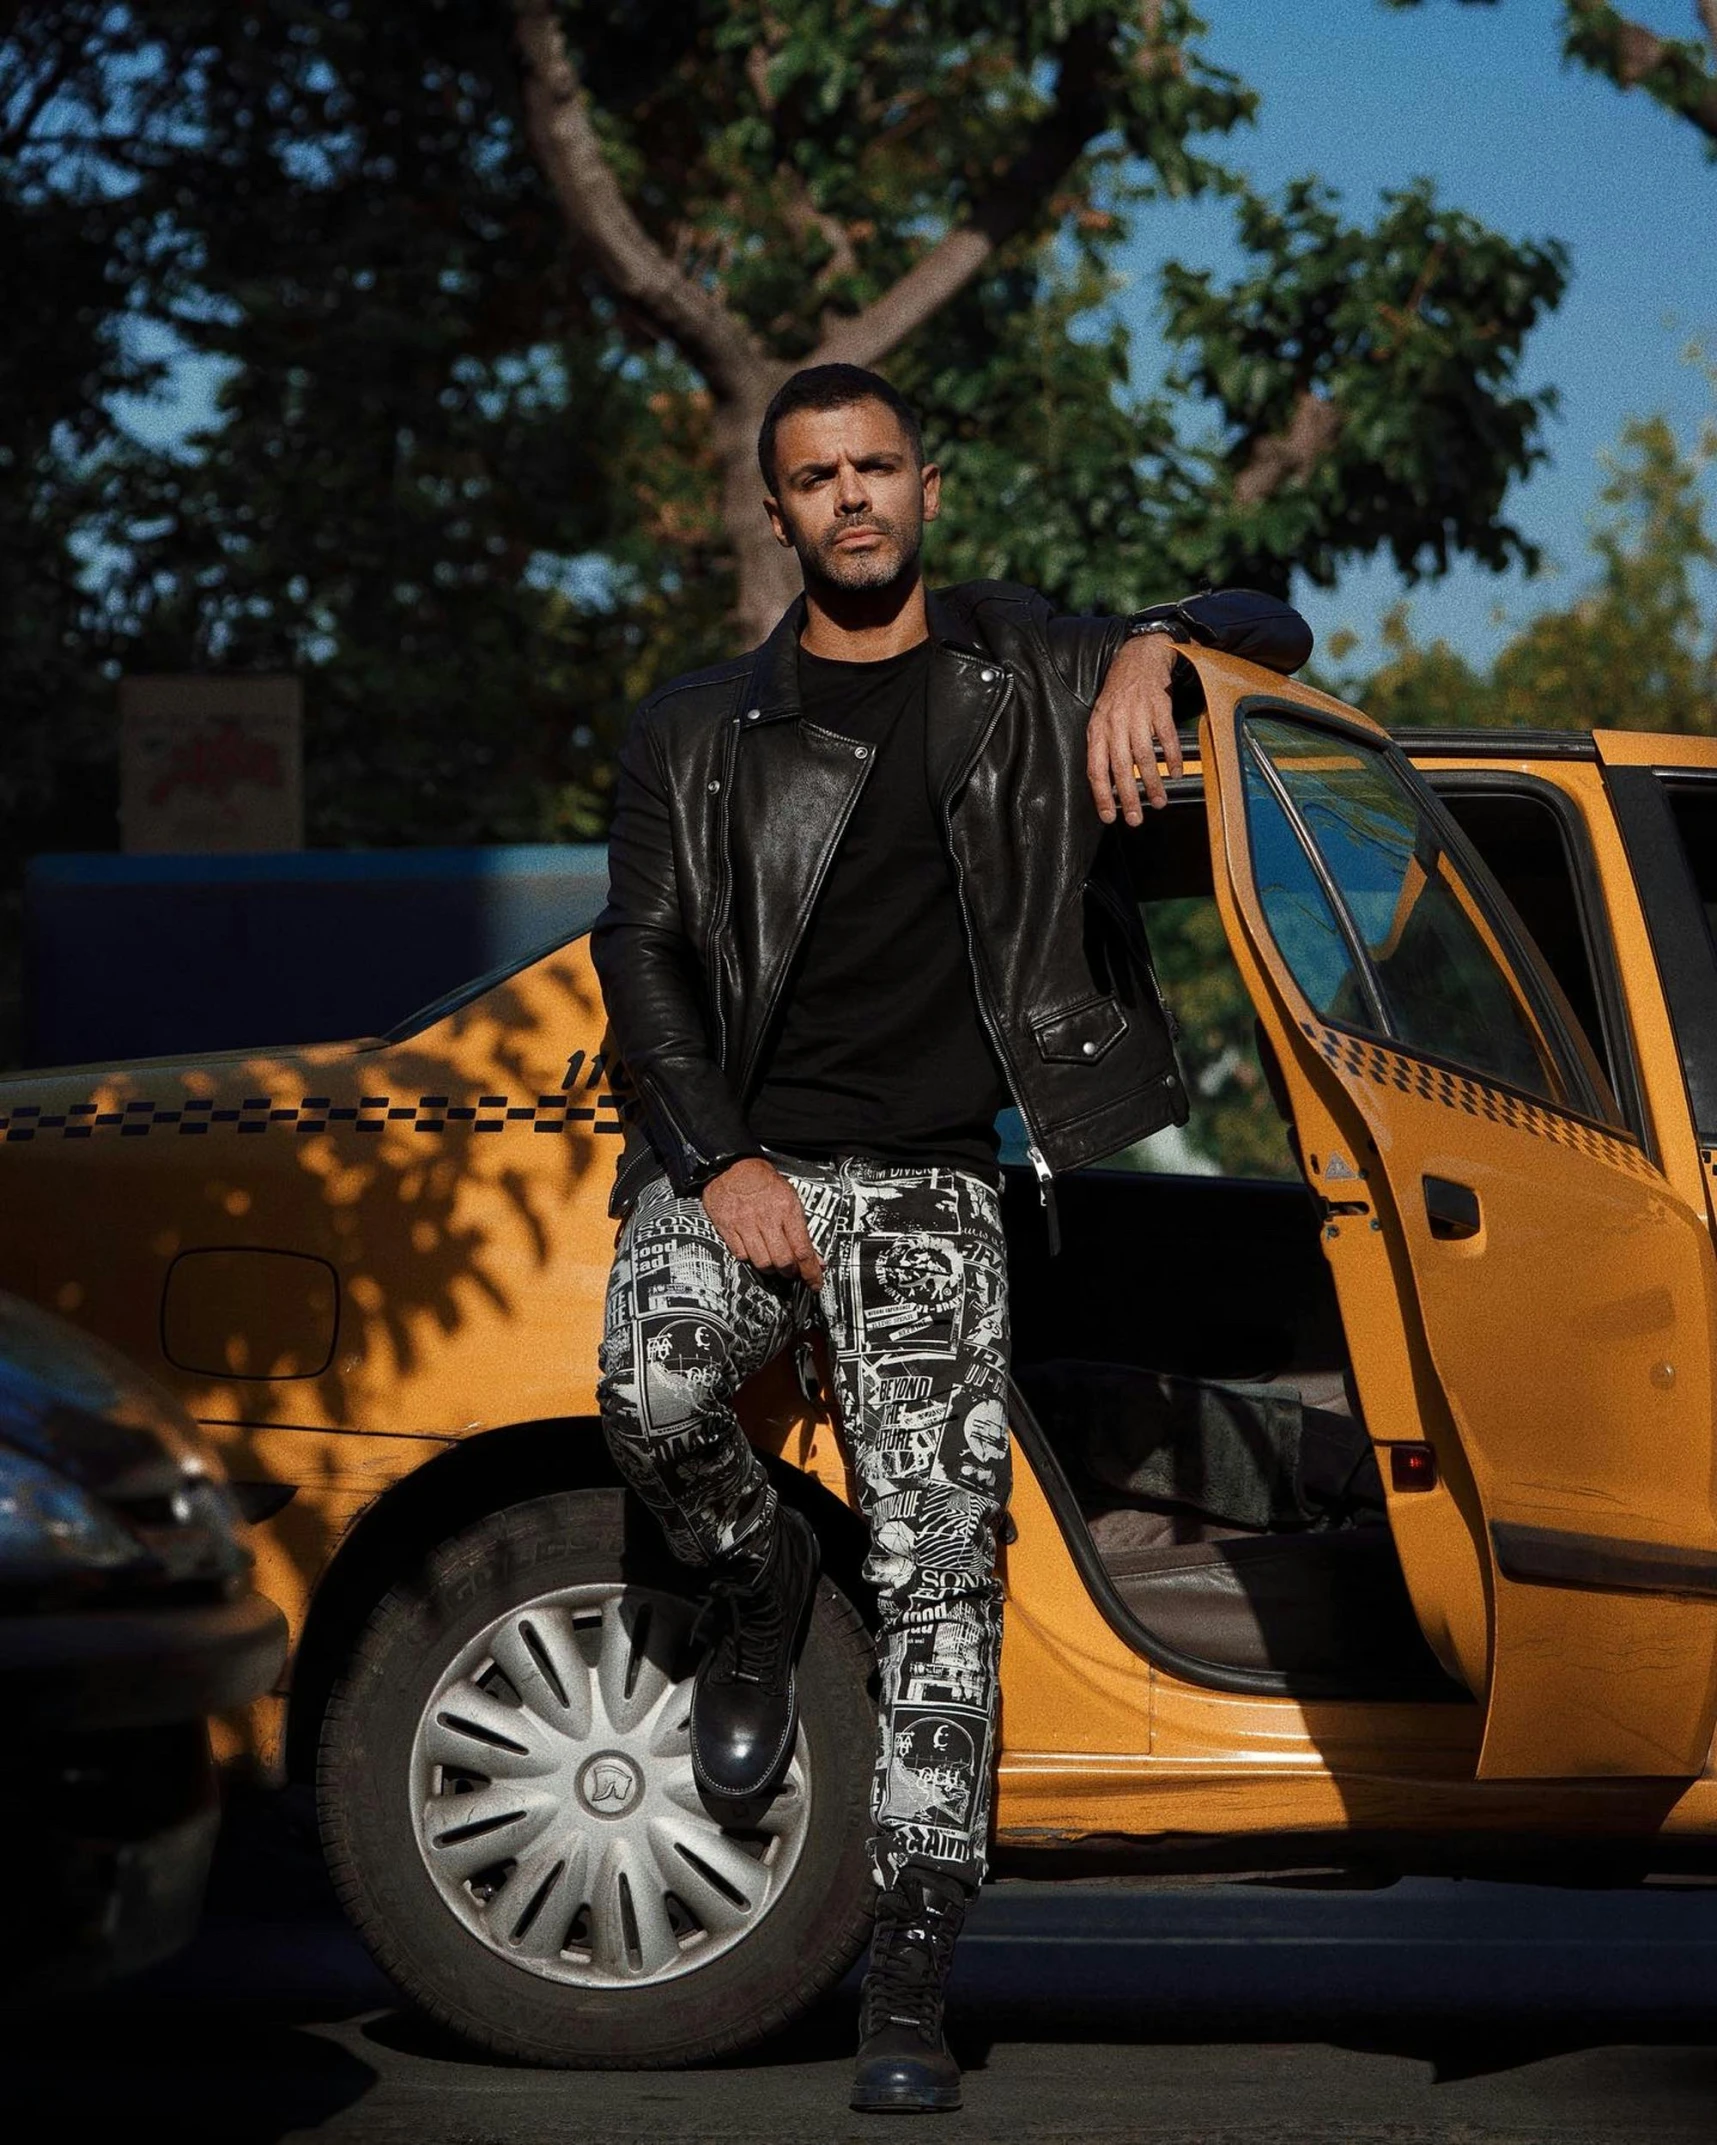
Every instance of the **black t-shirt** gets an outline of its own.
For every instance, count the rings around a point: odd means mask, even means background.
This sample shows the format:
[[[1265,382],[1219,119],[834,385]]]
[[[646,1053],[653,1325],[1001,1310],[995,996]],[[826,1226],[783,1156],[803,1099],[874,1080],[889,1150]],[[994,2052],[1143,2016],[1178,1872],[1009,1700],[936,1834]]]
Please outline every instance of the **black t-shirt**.
[[[873,746],[874,760],[828,871],[785,992],[748,1116],[759,1142],[786,1153],[826,1159],[845,1152],[888,1162],[950,1165],[978,1171],[997,1183],[995,1117],[1009,1098],[977,1005],[953,867],[926,769],[926,707],[931,645],[928,639],[902,655],[871,663],[837,662],[799,651],[799,681],[804,720]]]

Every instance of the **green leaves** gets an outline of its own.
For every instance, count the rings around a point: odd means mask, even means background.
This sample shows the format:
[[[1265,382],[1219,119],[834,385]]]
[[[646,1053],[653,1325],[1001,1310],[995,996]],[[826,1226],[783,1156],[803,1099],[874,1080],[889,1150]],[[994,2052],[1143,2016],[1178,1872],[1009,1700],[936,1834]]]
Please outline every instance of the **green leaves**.
[[[1386,548],[1409,578],[1443,571],[1457,550],[1495,566],[1537,562],[1533,548],[1500,514],[1508,484],[1543,458],[1537,430],[1554,397],[1516,393],[1514,381],[1527,334],[1564,290],[1567,253],[1556,241],[1514,242],[1438,202],[1428,180],[1383,194],[1383,213],[1370,228],[1344,222],[1331,189],[1311,177],[1292,182],[1277,203],[1247,194],[1238,205],[1239,234],[1253,265],[1229,286],[1171,263],[1161,277],[1167,334],[1186,352],[1169,384],[1214,403],[1223,431],[1204,455],[1216,511],[1184,523],[1176,548],[1189,574],[1286,590],[1291,567],[1328,586],[1346,559]]]
[[[378,0],[160,1],[143,11],[36,0],[0,45],[10,113],[47,83],[36,148],[0,180],[0,224],[20,287],[45,291],[5,354],[10,451],[35,479],[8,553],[17,591],[10,672],[39,742],[37,800],[64,787],[71,707],[104,752],[112,689],[100,666],[294,668],[306,675],[313,842],[461,840],[600,830],[614,739],[639,692],[730,645],[736,539],[755,503],[724,494],[710,386],[575,245],[526,143],[510,11],[496,0],[440,0],[401,17]],[[949,472],[932,573],[1020,577],[1072,607],[1124,607],[1209,578],[1285,587],[1297,565],[1321,581],[1379,548],[1428,573],[1462,549],[1496,564],[1530,552],[1500,511],[1510,479],[1533,464],[1545,401],[1515,387],[1523,340],[1562,287],[1557,248],[1508,240],[1408,186],[1367,227],[1315,179],[1263,200],[1218,161],[1224,136],[1257,115],[1256,94],[1202,53],[1203,22],[1180,0],[1145,9],[1060,0],[567,0],[558,11],[604,153],[649,240],[738,319],[770,367],[790,365],[889,291],[955,226],[988,215],[1045,127],[1070,129],[975,274],[887,359]],[[1162,297],[1179,364],[1168,382],[1138,381],[1109,301],[1134,204],[1214,188],[1232,197],[1248,262],[1232,287],[1170,264]],[[127,313],[156,317],[224,373],[216,418],[183,455],[141,445],[116,422],[115,397],[147,383],[121,331]]]
[[[1403,606],[1386,625],[1386,660],[1369,675],[1339,680],[1335,688],[1387,723],[1587,728],[1595,726],[1707,734],[1717,732],[1717,537],[1711,525],[1707,477],[1717,457],[1717,425],[1689,451],[1682,449],[1663,417],[1630,421],[1608,467],[1591,539],[1593,573],[1571,604],[1543,611],[1519,630],[1488,668],[1478,669],[1442,642],[1417,643]]]

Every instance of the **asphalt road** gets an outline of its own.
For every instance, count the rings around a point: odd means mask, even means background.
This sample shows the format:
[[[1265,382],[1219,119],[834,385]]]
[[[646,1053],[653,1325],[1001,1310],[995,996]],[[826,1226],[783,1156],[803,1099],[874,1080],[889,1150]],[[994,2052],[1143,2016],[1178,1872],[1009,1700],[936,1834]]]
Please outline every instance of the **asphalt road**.
[[[934,2125],[945,2139],[1149,2139],[1165,2145],[1350,2145],[1510,2145],[1526,2140],[1591,2145],[1717,2137],[1717,1890],[1673,1885],[1640,1892],[1567,1892],[1492,1883],[1410,1880],[1369,1892],[1252,1885],[998,1884],[983,1896],[959,1953],[950,2030],[967,2069],[967,2110]],[[165,2139],[255,2145],[309,2138],[361,2145],[555,2145],[570,2140],[733,2141],[764,2145],[897,2135],[898,2126],[845,2109],[856,1995],[850,1984],[786,2039],[746,2060],[682,2074],[546,2073],[495,2064],[439,2037],[405,2008],[344,1927],[320,1874],[302,1806],[282,1805],[233,1823],[201,1937],[183,1958],[96,2002],[0,2030],[0,2131],[24,2145]]]

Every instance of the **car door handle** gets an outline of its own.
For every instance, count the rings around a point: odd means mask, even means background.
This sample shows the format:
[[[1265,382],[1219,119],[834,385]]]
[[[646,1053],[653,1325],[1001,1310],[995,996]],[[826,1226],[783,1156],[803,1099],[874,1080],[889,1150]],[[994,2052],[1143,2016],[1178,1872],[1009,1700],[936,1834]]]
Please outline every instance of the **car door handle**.
[[[1472,1238],[1480,1232],[1482,1220],[1478,1197],[1470,1187],[1453,1180],[1426,1174],[1421,1180],[1432,1237],[1442,1241],[1458,1241]]]

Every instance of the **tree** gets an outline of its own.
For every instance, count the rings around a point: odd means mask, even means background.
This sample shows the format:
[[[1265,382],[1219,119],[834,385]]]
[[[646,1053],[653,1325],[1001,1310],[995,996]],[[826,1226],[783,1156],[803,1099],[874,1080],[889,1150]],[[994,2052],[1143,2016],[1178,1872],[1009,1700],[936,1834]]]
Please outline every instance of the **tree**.
[[[1702,603],[1696,574],[1716,561],[1702,486],[1717,451],[1717,420],[1708,425],[1691,453],[1683,453],[1664,418],[1652,417],[1627,424],[1599,497],[1609,512],[1593,529],[1597,580],[1570,608],[1546,611],[1521,630],[1487,669],[1477,669],[1444,641],[1416,642],[1406,605],[1397,605],[1384,620],[1385,662],[1367,676],[1351,676],[1337,685],[1389,722],[1610,726],[1672,731],[1717,732],[1717,615]],[[1705,137],[1708,156],[1717,161],[1717,0],[1694,0],[1701,37],[1668,38],[1602,0],[1562,0],[1563,58],[1606,77],[1623,90],[1638,89]],[[1425,0],[1384,0],[1397,10],[1421,6]],[[1499,0],[1457,0],[1462,5],[1497,5]],[[1352,646],[1331,646],[1338,661]]]
[[[1190,359],[1169,386],[1206,395],[1220,413],[1220,445],[1188,453],[1160,399],[1139,411],[1133,454],[1157,461],[1154,510],[1129,516],[1164,567],[1285,584],[1294,564],[1326,581],[1341,560],[1387,543],[1410,572],[1471,546],[1493,566],[1530,550],[1497,516],[1508,478],[1530,466],[1542,402],[1508,393],[1522,335],[1562,288],[1563,258],[1555,247],[1512,247],[1464,217],[1440,215],[1423,186],[1394,197],[1376,231],[1342,229],[1327,195],[1307,181],[1274,210],[1193,150],[1195,135],[1232,128],[1252,101],[1198,55],[1199,22],[1179,0],[1154,0],[1130,20],[1100,0],[1057,0],[1050,6],[923,0],[881,9],[867,0],[631,13],[652,57],[613,48],[613,10],[516,0],[527,134],[575,245],[613,291],[623,327],[676,350],[705,382],[722,532],[738,571],[738,620],[751,638],[768,628],[795,583],[757,508],[753,442],[764,402],[792,366],[813,361],[896,362],[931,407],[963,399],[948,359],[979,344],[962,301],[984,279],[1025,270],[1055,304],[1041,249],[1056,236],[1094,267],[1113,246],[1140,194],[1224,185],[1241,197],[1241,237],[1260,273],[1233,292],[1171,268],[1167,325]]]
[[[172,245],[137,223],[90,156],[60,158],[43,148],[43,132],[73,123],[88,141],[100,134],[104,106],[113,125],[128,123],[146,97],[104,81],[115,50],[97,13],[70,35],[67,26],[27,13],[0,47],[0,271],[11,300],[0,350],[0,619],[5,620],[8,750],[0,771],[0,821],[39,817],[54,806],[57,767],[88,752],[89,680],[114,653],[112,626],[85,586],[79,539],[100,512],[117,463],[114,409],[122,398],[146,395],[159,380],[160,367],[140,357],[130,336],[121,276],[145,277],[158,293],[173,290],[179,264]]]
[[[1717,421],[1710,422],[1690,451],[1682,449],[1665,419],[1656,415],[1626,424],[1617,452],[1605,457],[1606,475],[1590,542],[1597,573],[1571,605],[1537,614],[1507,643],[1488,667],[1476,667],[1444,641],[1416,642],[1405,605],[1396,607],[1385,623],[1386,660],[1368,675],[1332,680],[1332,688],[1389,724],[1625,728],[1717,734],[1717,602],[1712,599],[1717,542],[1704,489],[1707,474],[1717,461]],[[1347,647],[1332,640],[1331,651],[1339,662]]]
[[[1533,322],[1561,296],[1565,258],[1560,247],[1511,244],[1463,213],[1439,208],[1427,181],[1385,195],[1385,212],[1370,230],[1342,224],[1327,188],[1303,180],[1289,185],[1280,208],[1248,197],[1239,206],[1239,238],[1257,266],[1226,289],[1171,262],[1162,271],[1169,334],[1189,355],[1169,383],[1215,402],[1227,421],[1195,510],[1181,516],[1174,552],[1194,578],[1264,586],[1287,596],[1290,569],[1329,587],[1346,560],[1387,549],[1408,579],[1445,571],[1458,550],[1501,572],[1513,558],[1533,570],[1539,554],[1501,515],[1507,485],[1541,459],[1536,430],[1555,397],[1513,392],[1518,356]]]
[[[1189,49],[1190,17],[1178,0],[1159,0],[1126,25],[1109,6],[840,5],[628,10],[637,43],[614,39],[611,8],[515,0],[527,138],[575,244],[605,279],[634,333],[672,345],[705,383],[723,533],[738,572],[737,617],[747,638],[761,637],[797,586],[793,561],[776,546],[758,509],[754,443],[766,401],[792,369],[807,362],[885,363],[1024,240],[1040,242],[1067,224],[1099,231],[1115,214],[1098,198],[1124,150],[1143,161],[1170,191],[1189,192],[1215,175],[1188,147],[1192,134],[1231,127],[1251,101]]]
[[[163,300],[174,290],[181,263],[172,239],[134,214],[109,184],[93,148],[103,131],[139,121],[149,101],[147,87],[110,81],[116,46],[98,10],[74,27],[39,12],[19,16],[0,45],[0,285],[8,294],[6,334],[0,340],[0,643],[4,650],[5,752],[0,772],[0,1063],[15,1053],[21,900],[17,860],[26,848],[104,846],[112,841],[116,806],[111,691],[125,637],[87,583],[88,542],[122,481],[123,439],[113,413],[125,398],[145,397],[160,380],[160,364],[140,354],[131,335],[123,280],[133,276]],[[45,144],[64,125],[91,148],[63,158]]]
[[[460,40],[427,60],[383,10],[262,9],[211,41],[207,7],[159,5],[144,19],[86,0],[27,19],[8,48],[7,106],[26,113],[15,288],[53,292],[35,316],[63,338],[79,317],[123,357],[139,315],[169,324],[180,345],[221,372],[216,419],[180,453],[141,448],[117,413],[164,371],[132,364],[91,386],[67,454],[31,471],[34,496],[75,499],[64,542],[33,557],[58,560],[71,597],[55,628],[101,741],[111,829],[112,697],[102,668],[286,668],[308,676],[310,838],[317,841],[525,839],[600,832],[614,710],[645,681],[632,671],[641,621],[616,622],[610,595],[628,572],[627,454],[650,453],[646,388],[614,367],[526,168],[497,166]],[[27,718],[42,755],[63,766],[67,703],[57,680]],[[99,218],[84,290],[72,290],[57,228],[74,214]],[[471,9],[495,66],[511,67],[506,19]],[[588,600],[568,589],[569,563],[595,552],[603,562]],[[30,378],[38,397],[66,392],[66,368],[44,360]],[[28,613],[13,612],[11,669],[45,677],[19,646]],[[17,258],[33,230],[40,261]],[[353,75],[366,107],[354,127]]]
[[[1639,89],[1666,110],[1689,123],[1707,138],[1707,153],[1717,161],[1717,0],[1694,0],[1702,36],[1693,40],[1664,36],[1603,0],[1562,0],[1562,47],[1565,58],[1607,78],[1624,90]],[[1425,0],[1385,0],[1386,5],[1401,10],[1421,6]],[[1495,6],[1500,0],[1458,0],[1459,5]]]
[[[297,668],[307,680],[312,841],[471,840],[601,832],[613,741],[627,706],[650,683],[772,622],[785,562],[764,539],[749,434],[769,385],[812,353],[879,358],[917,401],[952,480],[934,570],[1020,576],[1075,607],[1124,606],[1208,576],[1285,586],[1297,560],[1321,581],[1384,544],[1411,573],[1438,573],[1453,553],[1531,558],[1501,512],[1506,483],[1534,463],[1544,398],[1515,392],[1520,347],[1563,283],[1559,248],[1504,240],[1409,187],[1367,229],[1310,182],[1261,203],[1209,154],[1257,100],[1200,53],[1201,25],[1180,0],[1122,10],[1085,0],[427,0],[410,23],[376,1],[26,1],[4,50],[35,192],[20,208],[43,234],[73,194],[106,219],[89,333],[114,337],[147,315],[222,374],[215,419],[179,453],[142,447],[91,388],[91,445],[58,470],[76,503],[56,554],[82,607],[66,647],[85,680],[107,666]],[[1253,263],[1231,291],[1172,272],[1164,295],[1183,368],[1157,392],[1131,381],[1123,332],[1103,315],[1129,213],[1143,197],[1229,192]]]

